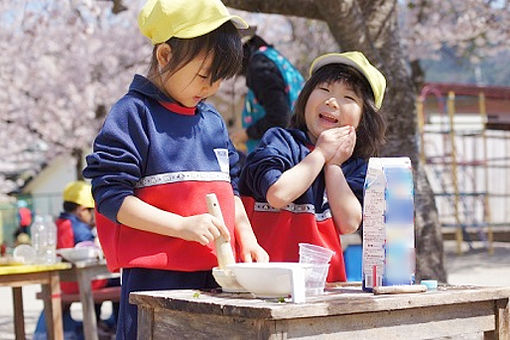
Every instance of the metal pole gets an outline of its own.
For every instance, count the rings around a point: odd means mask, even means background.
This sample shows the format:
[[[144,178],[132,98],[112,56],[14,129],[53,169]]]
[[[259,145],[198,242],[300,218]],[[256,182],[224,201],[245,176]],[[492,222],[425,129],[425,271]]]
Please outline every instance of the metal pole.
[[[493,232],[491,222],[491,217],[489,197],[488,162],[487,163],[488,155],[488,151],[486,131],[487,117],[486,108],[485,97],[484,93],[480,92],[479,95],[479,110],[482,122],[482,129],[483,151],[484,180],[485,189],[484,202],[484,219],[487,224],[488,228],[488,251],[491,256],[494,252],[493,245]]]
[[[420,150],[419,157],[422,165],[425,166],[425,153],[424,132],[424,114],[423,99],[424,98],[418,97],[418,98],[416,102],[417,114],[418,124],[418,128],[420,139]]]
[[[457,168],[455,138],[454,118],[455,110],[455,94],[453,91],[449,91],[448,96],[448,110],[450,130],[449,133],[450,137],[451,151],[451,160],[452,182],[454,193],[454,211],[455,221],[457,225],[456,232],[456,237],[457,245],[456,249],[458,255],[462,254],[462,243],[463,241],[462,228],[459,215],[459,195],[457,177]]]

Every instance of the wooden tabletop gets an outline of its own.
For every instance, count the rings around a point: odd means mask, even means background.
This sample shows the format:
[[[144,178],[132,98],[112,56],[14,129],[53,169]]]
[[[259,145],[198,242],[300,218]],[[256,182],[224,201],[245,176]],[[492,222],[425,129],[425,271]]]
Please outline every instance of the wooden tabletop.
[[[14,265],[6,265],[0,266],[0,275],[24,274],[29,273],[42,272],[47,271],[62,270],[69,269],[73,266],[69,263],[60,262],[62,263],[48,264],[38,264],[26,265],[22,264]]]
[[[442,285],[437,290],[423,293],[412,293],[388,295],[374,295],[373,293],[363,292],[359,286],[330,286],[323,295],[307,298],[307,302],[303,304],[292,304],[288,298],[284,302],[280,302],[276,299],[259,299],[248,293],[243,294],[223,293],[219,290],[208,291],[192,290],[173,290],[130,293],[130,302],[135,304],[192,313],[202,313],[236,317],[279,320],[306,317],[326,316],[425,307],[506,299],[510,298],[510,287],[483,287]]]

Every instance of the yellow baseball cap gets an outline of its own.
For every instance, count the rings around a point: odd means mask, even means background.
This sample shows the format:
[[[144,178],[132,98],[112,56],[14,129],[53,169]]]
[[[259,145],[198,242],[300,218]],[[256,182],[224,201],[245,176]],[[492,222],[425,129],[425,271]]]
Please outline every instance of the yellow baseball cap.
[[[353,67],[362,73],[368,81],[371,87],[374,97],[376,109],[380,109],[383,100],[386,87],[386,80],[383,74],[375,67],[374,67],[362,53],[357,51],[351,51],[353,52],[335,53],[330,53],[317,57],[312,63],[309,72],[310,76],[323,66],[330,64],[345,64]]]
[[[83,206],[87,208],[94,208],[94,202],[91,189],[92,191],[91,185],[83,181],[75,181],[66,185],[66,186],[63,192],[63,200],[77,204]]]
[[[250,26],[239,16],[234,16],[229,14],[228,10],[220,0],[148,0],[139,14],[138,21],[140,31],[155,44],[162,43],[173,37],[182,38],[194,38],[208,33],[214,30],[230,19],[237,29],[245,29]]]

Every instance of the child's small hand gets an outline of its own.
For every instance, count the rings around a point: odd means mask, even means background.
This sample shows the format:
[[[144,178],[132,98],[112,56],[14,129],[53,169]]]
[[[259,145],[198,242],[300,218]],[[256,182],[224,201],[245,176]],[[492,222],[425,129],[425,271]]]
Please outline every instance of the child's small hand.
[[[242,261],[247,263],[256,262],[266,263],[269,262],[269,256],[265,250],[256,242],[252,243],[251,242],[247,244],[244,244],[240,250],[240,256]]]
[[[354,128],[350,126],[350,132],[342,138],[340,144],[337,149],[333,157],[326,163],[329,164],[340,165],[351,157],[356,143],[356,133]]]
[[[224,224],[217,218],[210,214],[209,213],[185,217],[183,222],[179,231],[179,237],[185,240],[198,242],[203,245],[206,245],[213,241],[221,235],[228,241],[230,240],[230,235],[228,230]]]
[[[326,163],[329,163],[336,153],[338,148],[342,143],[343,138],[351,133],[352,127],[350,126],[341,126],[343,127],[334,128],[326,130],[321,132],[317,141],[315,149],[320,151],[323,155],[325,159]]]

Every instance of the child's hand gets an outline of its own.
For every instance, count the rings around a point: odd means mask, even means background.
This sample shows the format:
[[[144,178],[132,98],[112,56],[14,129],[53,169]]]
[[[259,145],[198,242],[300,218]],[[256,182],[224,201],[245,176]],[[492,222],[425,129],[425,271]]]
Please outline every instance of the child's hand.
[[[228,241],[230,241],[230,235],[228,230],[224,224],[217,218],[210,214],[209,213],[185,217],[179,231],[179,237],[185,240],[198,242],[203,245],[207,245],[221,235]]]
[[[349,126],[350,130],[349,133],[342,138],[340,144],[337,149],[333,157],[326,163],[329,164],[340,165],[351,157],[356,143],[356,133],[353,127]]]
[[[336,153],[338,148],[343,142],[344,137],[350,134],[353,128],[350,126],[341,126],[343,127],[334,128],[323,131],[320,134],[316,144],[315,149],[321,152],[325,159],[326,163],[329,163]]]
[[[269,256],[265,250],[256,242],[243,243],[240,250],[240,255],[242,262],[248,262],[246,263],[256,262],[260,262],[265,263],[269,262]]]

